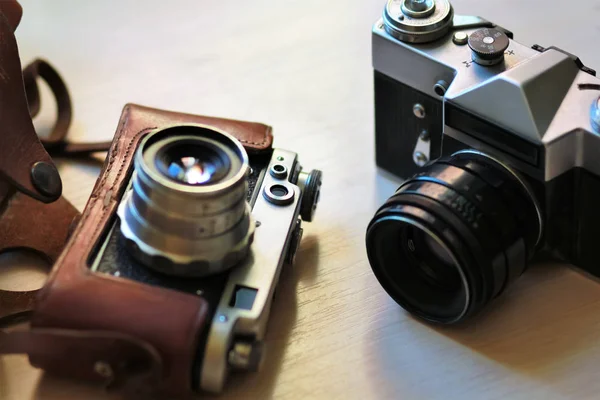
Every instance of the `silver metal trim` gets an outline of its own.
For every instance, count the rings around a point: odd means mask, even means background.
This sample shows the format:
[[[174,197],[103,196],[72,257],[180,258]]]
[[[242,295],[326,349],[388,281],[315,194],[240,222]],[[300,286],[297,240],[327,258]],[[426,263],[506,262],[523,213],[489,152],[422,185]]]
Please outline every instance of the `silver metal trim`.
[[[263,191],[264,197],[270,202],[277,205],[284,205],[288,204],[292,202],[294,197],[294,192],[288,185],[281,183],[276,183],[266,187]],[[283,195],[278,195],[274,193],[274,188],[283,188],[287,193]]]
[[[471,50],[466,46],[457,46],[453,41],[453,34],[449,34],[431,43],[422,44],[417,46],[400,40],[389,33],[385,28],[384,20],[380,19],[373,25],[372,46],[372,61],[374,69],[388,76],[435,98],[439,97],[433,90],[434,83],[442,79],[450,84],[446,97],[454,93],[459,93],[476,86],[497,75],[518,65],[539,53],[531,48],[512,41],[508,50],[511,54],[505,57],[505,62],[492,67],[484,67],[472,62]],[[468,35],[478,29],[485,20],[457,15],[454,19],[465,26],[460,30]]]
[[[495,124],[534,144],[541,144],[545,135],[558,112],[579,71],[577,67],[570,57],[556,50],[550,50],[537,54],[515,67],[502,71],[504,63],[490,67],[478,66],[478,68],[491,70],[498,69],[495,74],[486,78],[479,83],[459,92],[453,85],[445,96],[447,100],[469,112]],[[505,58],[510,61],[510,55]],[[510,45],[515,48],[513,41]]]
[[[118,225],[118,221],[112,225],[112,226],[109,231],[106,237],[106,238],[101,245],[93,261],[90,266],[90,271],[93,272],[98,272],[98,268],[103,255],[105,254],[106,249],[108,246],[109,242],[108,238],[112,237],[114,232],[114,231]]]
[[[200,380],[201,389],[210,392],[217,393],[222,390],[228,373],[231,368],[228,363],[230,351],[236,341],[236,336],[243,337],[246,341],[250,336],[257,342],[263,341],[269,316],[273,294],[290,245],[292,235],[297,226],[301,202],[301,188],[289,182],[284,182],[294,195],[291,203],[283,206],[275,205],[269,202],[262,196],[257,197],[252,213],[260,225],[256,230],[252,247],[247,259],[232,269],[211,323],[203,358]],[[237,285],[258,289],[252,310],[238,309],[228,306]],[[275,148],[268,169],[275,164],[284,164],[288,170],[292,170],[297,157],[296,153]],[[262,192],[269,186],[283,183],[266,173],[260,188],[254,189]]]
[[[491,59],[487,59],[480,57],[477,53],[473,51],[472,54],[472,61],[482,66],[492,66],[500,63],[505,60],[504,59],[504,54],[496,58]]]
[[[380,19],[374,24],[372,32],[372,62],[375,70],[399,82],[434,98],[440,98],[435,89],[435,83],[441,80],[447,81],[449,85],[443,99],[527,141],[533,146],[543,146],[544,150],[539,152],[541,158],[535,166],[519,160],[508,152],[484,143],[485,132],[481,132],[481,138],[465,135],[444,125],[443,134],[453,136],[471,147],[488,152],[510,162],[518,171],[541,181],[549,181],[576,167],[581,167],[600,177],[600,163],[597,156],[600,152],[600,125],[593,123],[591,107],[598,98],[598,91],[580,89],[579,85],[599,85],[600,79],[578,69],[569,55],[550,48],[543,53],[510,39],[503,62],[492,66],[482,66],[473,62],[470,48],[453,43],[453,34],[460,31],[467,35],[491,23],[478,17],[455,15],[452,32],[434,42],[416,45],[401,41],[386,30],[384,20]],[[430,132],[433,136],[443,132]]]
[[[478,16],[466,15],[459,15],[455,14],[453,20],[453,30],[476,29],[486,27],[488,27],[492,24],[487,20]]]
[[[417,103],[413,105],[413,113],[415,116],[416,117],[420,119],[424,119],[426,116],[426,110],[423,105],[419,104],[421,103]]]
[[[271,175],[272,176],[277,179],[283,179],[287,178],[288,173],[288,169],[283,165],[278,163],[272,166],[269,171]]]
[[[417,166],[421,167],[425,165],[431,158],[430,152],[431,148],[431,142],[428,131],[423,131],[418,137],[415,147],[413,151],[413,161]]]
[[[512,168],[507,165],[499,160],[485,153],[475,150],[471,149],[467,149],[456,152],[451,156],[454,156],[460,154],[473,154],[478,155],[484,157],[500,166],[508,172],[521,184],[532,201],[534,205],[538,217],[539,225],[539,230],[535,246],[536,246],[540,243],[543,233],[543,229],[544,223],[541,208],[532,190],[528,184],[521,178],[519,174],[515,172]]]
[[[453,36],[453,41],[456,45],[461,46],[463,46],[467,44],[468,42],[468,35],[464,32],[458,31],[460,32],[455,32]]]
[[[445,81],[443,80],[439,80],[434,86],[434,91],[438,96],[443,97],[448,89],[449,84]]]

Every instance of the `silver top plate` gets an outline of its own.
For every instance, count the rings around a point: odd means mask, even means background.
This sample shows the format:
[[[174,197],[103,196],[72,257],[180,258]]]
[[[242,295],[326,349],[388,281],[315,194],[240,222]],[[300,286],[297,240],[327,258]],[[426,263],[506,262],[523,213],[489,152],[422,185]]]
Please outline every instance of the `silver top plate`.
[[[544,146],[546,150],[543,155],[544,170],[537,178],[550,180],[574,167],[583,167],[596,174],[600,175],[600,138],[591,121],[590,108],[598,97],[598,92],[593,90],[582,90],[579,84],[600,84],[600,80],[580,70],[569,56],[556,50],[548,50],[542,53],[511,39],[502,63],[492,66],[482,66],[473,62],[470,48],[453,43],[453,32],[460,31],[469,35],[479,28],[474,23],[485,21],[476,17],[455,16],[453,30],[434,42],[418,44],[404,42],[387,32],[383,19],[376,22],[373,28],[373,66],[379,72],[435,98],[441,98],[434,90],[435,83],[441,80],[451,83],[443,99],[457,105],[475,115],[494,124],[535,145]],[[479,150],[506,157],[495,149],[481,144],[471,143]],[[447,134],[456,130],[444,127]],[[529,166],[528,174],[533,169]]]

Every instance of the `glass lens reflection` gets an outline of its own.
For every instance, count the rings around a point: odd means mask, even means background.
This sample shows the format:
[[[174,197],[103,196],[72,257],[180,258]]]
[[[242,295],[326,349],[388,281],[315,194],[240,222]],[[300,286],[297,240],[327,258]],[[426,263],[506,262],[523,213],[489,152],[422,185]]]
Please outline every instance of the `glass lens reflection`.
[[[210,181],[216,171],[215,165],[212,163],[207,163],[195,157],[187,156],[172,161],[168,168],[168,173],[171,178],[184,183],[193,185],[206,183]]]

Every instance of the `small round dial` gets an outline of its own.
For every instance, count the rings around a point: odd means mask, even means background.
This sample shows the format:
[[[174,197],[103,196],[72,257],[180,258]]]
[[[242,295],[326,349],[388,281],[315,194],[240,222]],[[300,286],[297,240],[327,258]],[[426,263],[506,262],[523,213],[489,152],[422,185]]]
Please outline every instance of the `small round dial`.
[[[412,43],[425,43],[434,41],[444,36],[449,31],[452,26],[454,12],[449,0],[388,0],[383,15],[384,27],[387,33],[397,38],[402,41]]]
[[[469,37],[468,44],[472,51],[473,61],[481,65],[494,65],[502,62],[504,58],[504,54],[510,43],[508,36],[503,32],[499,30],[490,28],[485,28],[473,32]]]

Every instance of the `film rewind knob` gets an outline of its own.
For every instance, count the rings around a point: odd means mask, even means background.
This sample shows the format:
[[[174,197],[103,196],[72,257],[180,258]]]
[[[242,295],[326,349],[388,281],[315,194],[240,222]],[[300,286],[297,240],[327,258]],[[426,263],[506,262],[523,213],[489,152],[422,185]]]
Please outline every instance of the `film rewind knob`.
[[[501,63],[504,59],[504,54],[510,43],[509,37],[503,32],[496,29],[488,28],[484,28],[474,32],[469,36],[468,43],[469,46],[472,51],[472,60],[476,63],[485,66],[489,66]]]
[[[435,0],[405,0],[402,4],[401,9],[404,14],[410,17],[415,18],[425,18],[431,15],[435,10]]]
[[[388,0],[383,15],[383,27],[387,33],[402,41],[412,43],[426,43],[434,41],[444,36],[452,27],[454,12],[449,0]]]

